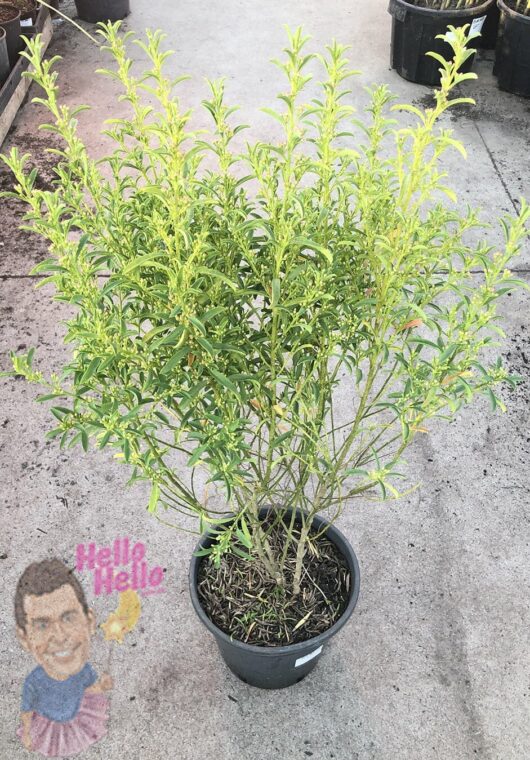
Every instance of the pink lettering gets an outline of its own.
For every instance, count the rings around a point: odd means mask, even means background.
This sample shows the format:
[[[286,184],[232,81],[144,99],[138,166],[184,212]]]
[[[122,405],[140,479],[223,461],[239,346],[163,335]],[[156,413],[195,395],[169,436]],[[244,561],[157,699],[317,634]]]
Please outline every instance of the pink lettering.
[[[114,566],[118,566],[121,564],[120,561],[120,539],[115,539],[113,545],[113,562]]]
[[[112,566],[105,566],[103,567],[97,567],[95,571],[94,580],[94,591],[95,595],[100,595],[104,590],[107,595],[112,594],[113,580],[113,570]]]
[[[141,542],[137,542],[134,546],[132,550],[132,560],[135,562],[140,562],[144,558],[146,553],[146,549],[145,545]]]
[[[139,563],[134,562],[132,568],[132,588],[135,590],[145,587],[146,583],[145,574],[145,562],[140,567]]]
[[[111,549],[107,547],[98,550],[96,559],[96,563],[100,566],[108,566],[111,562]]]
[[[88,569],[94,572],[94,591],[95,595],[105,594],[109,595],[114,591],[122,592],[129,589],[144,590],[148,593],[156,593],[164,591],[160,586],[164,579],[164,570],[159,566],[150,569],[146,560],[146,545],[139,540],[131,547],[130,538],[116,538],[110,546],[98,548],[94,542],[86,544],[78,544],[76,548],[76,569],[80,571]],[[117,567],[132,565],[130,571],[124,570],[116,573]]]
[[[123,571],[118,573],[115,577],[114,582],[115,589],[120,592],[124,591],[129,589],[129,572]]]
[[[78,544],[76,550],[76,569],[78,572],[83,570],[87,562],[89,570],[93,570],[95,565],[96,547],[95,543],[89,543],[87,552],[84,544]]]
[[[164,573],[162,567],[158,566],[151,570],[149,577],[149,585],[152,587],[158,586],[162,581],[164,577]]]

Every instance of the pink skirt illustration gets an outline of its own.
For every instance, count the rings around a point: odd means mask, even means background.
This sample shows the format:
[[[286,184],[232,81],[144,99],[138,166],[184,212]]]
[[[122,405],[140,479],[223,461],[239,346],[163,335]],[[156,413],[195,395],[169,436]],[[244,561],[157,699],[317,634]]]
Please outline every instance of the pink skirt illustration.
[[[82,752],[106,735],[107,731],[108,711],[108,699],[104,694],[85,692],[77,714],[72,720],[65,722],[56,722],[36,713],[32,713],[31,734],[33,745],[33,750],[47,757],[67,757]],[[18,727],[17,735],[22,738],[22,727]]]

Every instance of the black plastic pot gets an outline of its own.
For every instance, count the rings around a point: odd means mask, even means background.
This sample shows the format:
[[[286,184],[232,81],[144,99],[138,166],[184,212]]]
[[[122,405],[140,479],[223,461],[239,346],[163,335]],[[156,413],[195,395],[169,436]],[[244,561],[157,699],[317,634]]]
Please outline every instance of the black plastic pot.
[[[19,9],[21,14],[21,20],[25,21],[30,20],[35,23],[37,15],[39,9],[38,4],[35,0],[31,0],[28,2],[21,3],[16,0],[14,2],[10,3]]]
[[[121,20],[130,14],[130,0],[75,0],[78,17],[82,20],[92,23]]]
[[[509,92],[526,97],[530,97],[530,18],[510,9],[502,0],[497,0],[501,15],[498,42],[497,43],[495,65],[493,71],[497,78],[499,87]]]
[[[20,11],[16,7],[12,6],[7,3],[0,3],[0,7],[5,8],[10,8],[12,12],[12,18],[7,21],[0,22],[0,26],[6,31],[6,42],[10,65],[12,69],[18,61],[18,53],[22,50],[23,44],[21,37]]]
[[[264,647],[246,644],[233,639],[217,627],[204,612],[197,593],[197,580],[199,567],[204,558],[193,556],[191,563],[189,579],[191,599],[194,607],[201,621],[214,636],[222,656],[230,670],[247,684],[266,689],[278,689],[290,686],[301,681],[315,666],[327,641],[343,627],[350,617],[355,607],[359,595],[360,575],[357,559],[349,542],[335,526],[331,524],[326,533],[326,537],[334,543],[345,559],[351,574],[350,597],[347,607],[341,617],[326,631],[318,636],[307,641],[285,646],[273,647]],[[196,550],[211,545],[213,537],[207,532],[198,543]],[[324,518],[317,515],[313,520],[313,527],[319,529],[328,523]],[[268,512],[265,508],[260,514],[263,519]]]
[[[438,53],[447,59],[452,59],[454,54],[450,45],[444,41],[436,39],[437,35],[446,33],[448,25],[456,27],[471,24],[473,31],[481,31],[488,12],[495,0],[487,0],[475,8],[449,11],[433,10],[415,6],[404,0],[390,0],[388,11],[392,16],[391,59],[391,65],[399,75],[410,81],[431,86],[438,86],[440,82],[439,62],[426,54],[430,51]],[[474,55],[462,65],[461,72],[471,72]]]
[[[4,29],[0,27],[0,88],[8,77],[11,69],[7,48],[6,33]]]
[[[480,37],[473,41],[473,45],[481,49],[492,50],[496,47],[499,26],[500,16],[500,12],[495,0],[488,11],[486,19],[482,28],[481,35]]]

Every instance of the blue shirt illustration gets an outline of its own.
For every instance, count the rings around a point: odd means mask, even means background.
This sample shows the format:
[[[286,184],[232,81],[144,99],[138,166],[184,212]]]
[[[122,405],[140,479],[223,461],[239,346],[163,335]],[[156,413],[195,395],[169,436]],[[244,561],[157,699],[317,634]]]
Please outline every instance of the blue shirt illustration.
[[[22,697],[22,712],[34,711],[54,722],[66,722],[72,720],[78,712],[85,690],[96,682],[97,676],[91,665],[88,663],[76,674],[63,681],[56,680],[47,675],[41,666],[36,667],[27,677],[24,683]]]

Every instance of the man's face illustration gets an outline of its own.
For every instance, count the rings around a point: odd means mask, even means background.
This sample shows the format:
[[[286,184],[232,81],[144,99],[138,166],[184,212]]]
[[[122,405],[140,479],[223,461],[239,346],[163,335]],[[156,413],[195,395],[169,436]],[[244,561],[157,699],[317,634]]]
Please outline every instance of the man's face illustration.
[[[71,585],[64,585],[53,592],[39,596],[27,594],[24,598],[24,608],[27,622],[25,630],[17,627],[17,635],[24,649],[32,654],[34,658],[50,677],[56,680],[64,680],[80,671],[89,658],[90,638],[95,633],[95,618],[91,611],[86,615]]]

